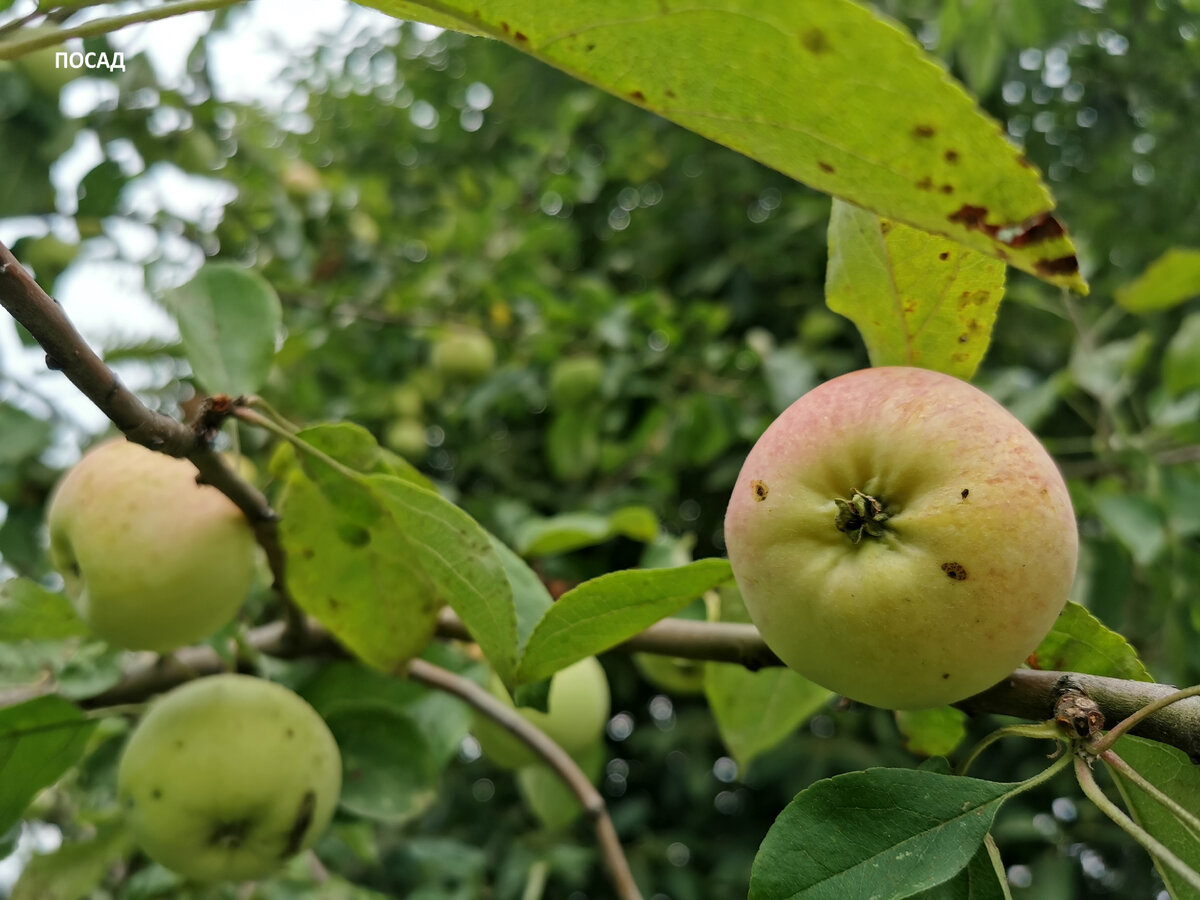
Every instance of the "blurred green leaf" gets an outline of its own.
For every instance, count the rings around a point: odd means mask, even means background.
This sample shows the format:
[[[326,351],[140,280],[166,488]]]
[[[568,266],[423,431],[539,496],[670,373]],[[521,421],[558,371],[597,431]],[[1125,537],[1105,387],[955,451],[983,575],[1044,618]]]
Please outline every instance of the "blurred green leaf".
[[[743,769],[757,756],[771,749],[823,707],[833,695],[830,691],[811,682],[786,667],[767,667],[754,672],[735,664],[704,663],[704,691],[723,742],[731,755]]]
[[[18,463],[32,456],[39,454],[48,442],[53,430],[52,424],[6,403],[0,402],[0,432],[3,436],[0,446],[0,465]]]
[[[585,657],[600,653],[633,636],[655,622],[678,611],[696,598],[732,577],[728,562],[720,559],[704,559],[687,565],[668,569],[638,569],[613,572],[587,581],[564,594],[547,612],[530,637],[517,672],[518,681],[536,682]]]
[[[1163,383],[1170,394],[1177,395],[1200,388],[1200,311],[1186,316],[1168,344],[1163,361]]]
[[[905,747],[913,754],[926,757],[949,756],[966,736],[966,714],[954,707],[945,706],[928,709],[897,711],[895,715],[897,725],[904,739]]]
[[[987,351],[996,314],[1004,293],[1005,264],[950,241],[898,223],[885,221],[862,209],[835,200],[830,220],[827,301],[829,308],[853,320],[862,335],[873,366],[897,365],[916,366],[941,371],[969,381]]]
[[[1167,745],[1133,736],[1124,736],[1113,747],[1118,756],[1144,778],[1195,816],[1200,817],[1200,771],[1182,751]],[[1132,818],[1190,867],[1200,872],[1200,844],[1195,833],[1166,808],[1114,766],[1108,764],[1107,769],[1118,787]],[[1154,861],[1173,900],[1198,900],[1200,893],[1185,882],[1171,869]]]
[[[904,30],[856,3],[840,0],[820,4],[764,6],[745,0],[721,0],[696,10],[649,10],[640,0],[611,0],[600,10],[588,4],[564,4],[548,9],[533,0],[426,4],[401,0],[364,2],[396,17],[484,33],[814,187],[893,219],[949,237],[1051,282],[1085,291],[1070,240],[1050,213],[1054,204],[1040,177],[971,98]],[[729,47],[746,48],[739,64],[731,64]]]
[[[519,526],[516,536],[516,550],[523,556],[540,556],[566,553],[602,543],[618,536],[625,536],[646,543],[652,542],[658,535],[658,519],[651,510],[640,506],[622,507],[607,515],[585,512],[567,513],[543,519],[529,519]]]
[[[919,895],[920,900],[1012,900],[1004,866],[990,834],[965,868],[949,880]]]
[[[0,710],[0,834],[6,832],[21,816],[27,806],[40,790],[55,783],[64,773],[78,762],[97,723],[88,719],[74,704],[57,697],[47,696]]]
[[[820,781],[802,791],[779,815],[760,847],[751,875],[750,900],[780,900],[802,896],[845,897],[848,884],[853,884],[855,895],[903,899],[943,883],[966,867],[981,847],[999,807],[1014,786],[918,770],[874,768]]]
[[[1094,500],[1097,515],[1112,534],[1130,553],[1136,562],[1144,566],[1149,565],[1157,559],[1167,546],[1167,538],[1164,519],[1161,510],[1148,498],[1140,494],[1095,495]]]
[[[51,853],[34,856],[25,867],[10,896],[10,900],[82,900],[93,895],[113,865],[133,849],[133,839],[122,825],[118,823],[102,826],[94,838],[85,841],[65,843]]]
[[[47,590],[29,579],[13,579],[0,584],[0,642],[13,642],[23,640],[59,640],[86,635],[89,629],[79,618],[71,604],[65,596]]]
[[[257,272],[230,264],[208,263],[187,283],[164,294],[163,303],[177,320],[187,357],[198,382],[210,394],[224,393],[235,396],[254,394],[264,385],[274,359],[275,345],[281,323],[280,301],[273,287]]]
[[[1114,294],[1119,305],[1134,313],[1145,313],[1171,308],[1200,293],[1200,250],[1174,247],[1168,250],[1158,258],[1136,279],[1118,288]]]
[[[1068,671],[1140,681],[1153,681],[1134,649],[1122,635],[1109,629],[1083,607],[1073,602],[1068,602],[1049,633],[1030,657],[1036,662],[1035,668],[1052,671]]]
[[[111,214],[116,206],[118,197],[127,180],[118,163],[105,159],[84,176],[78,187],[78,215],[103,217]]]

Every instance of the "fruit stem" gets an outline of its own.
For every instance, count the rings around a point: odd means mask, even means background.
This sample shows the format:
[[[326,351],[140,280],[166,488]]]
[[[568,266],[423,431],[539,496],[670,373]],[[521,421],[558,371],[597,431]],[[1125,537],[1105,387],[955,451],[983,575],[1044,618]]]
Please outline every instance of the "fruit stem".
[[[1116,824],[1142,846],[1157,860],[1177,873],[1195,890],[1200,890],[1200,875],[1124,813],[1103,791],[1097,783],[1091,768],[1090,760],[1082,756],[1075,756],[1075,770],[1079,784],[1087,797]]]

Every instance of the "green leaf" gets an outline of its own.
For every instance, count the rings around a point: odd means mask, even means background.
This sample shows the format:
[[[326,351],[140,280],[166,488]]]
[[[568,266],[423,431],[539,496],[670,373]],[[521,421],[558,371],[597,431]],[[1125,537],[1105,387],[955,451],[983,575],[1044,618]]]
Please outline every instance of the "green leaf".
[[[94,167],[83,177],[78,187],[78,202],[77,215],[102,217],[111,214],[117,206],[117,201],[121,190],[128,181],[119,164],[110,160],[105,160]]]
[[[892,219],[951,238],[1051,282],[1086,292],[1071,242],[1051,212],[1055,203],[1039,174],[1005,137],[1002,128],[900,27],[851,0],[798,4],[729,0],[656,6],[641,0],[547,4],[523,0],[441,0],[425,3],[396,0],[369,0],[363,3],[398,17],[486,34],[820,190]]]
[[[773,748],[825,705],[833,694],[787,668],[774,667],[751,671],[739,665],[706,663],[704,667],[704,690],[722,741],[742,770],[757,756]]]
[[[414,565],[405,551],[406,540],[395,523],[385,519],[367,528],[349,516],[308,479],[294,475],[281,500],[280,540],[288,558],[288,588],[299,606],[324,624],[344,646],[369,665],[387,671],[416,656],[433,635],[439,603],[427,575]]]
[[[87,719],[76,706],[58,697],[47,696],[0,710],[0,834],[6,832],[21,816],[25,809],[40,790],[54,783],[81,758],[96,723]]]
[[[906,749],[913,754],[926,757],[947,756],[954,751],[966,736],[966,715],[959,709],[947,705],[923,710],[899,711],[895,714],[897,725],[903,737]]]
[[[96,836],[84,842],[64,844],[51,853],[34,856],[27,864],[12,892],[10,900],[81,900],[92,895],[107,875],[111,866],[133,849],[133,839],[121,824],[110,824],[100,828]]]
[[[41,452],[49,442],[54,429],[51,423],[37,418],[22,410],[0,401],[0,435],[4,436],[0,444],[0,465],[17,464]]]
[[[274,359],[276,339],[280,329],[281,315],[280,301],[272,286],[255,272],[232,265],[211,263],[203,266],[189,282],[166,293],[162,300],[178,323],[187,358],[198,382],[210,394],[224,393],[234,396],[253,394],[264,384]]]
[[[1068,671],[1140,681],[1154,681],[1134,649],[1122,635],[1109,629],[1083,607],[1073,602],[1068,602],[1049,633],[1031,656],[1035,668],[1050,671]]]
[[[65,596],[52,592],[27,579],[17,578],[0,584],[0,642],[13,642],[23,640],[62,640],[88,634],[89,629],[80,619]]]
[[[493,548],[499,557],[509,581],[517,620],[517,644],[518,654],[522,653],[535,628],[553,604],[553,598],[537,573],[513,551],[494,536],[490,536]]]
[[[1111,533],[1130,553],[1136,562],[1144,566],[1152,564],[1167,547],[1167,538],[1164,518],[1160,509],[1149,499],[1139,494],[1095,495],[1094,502],[1097,515]]]
[[[934,888],[919,895],[920,900],[1012,900],[1004,868],[993,840],[990,834],[966,867],[951,879]]]
[[[516,661],[517,627],[508,577],[487,533],[467,513],[434,492],[386,472],[390,465],[364,430],[340,425],[307,429],[297,435],[333,458],[332,464],[302,450],[297,453],[302,469],[293,471],[281,504],[280,536],[289,559],[289,586],[299,606],[322,622],[361,659],[380,670],[391,670],[420,652],[434,632],[437,610],[448,602],[462,618],[494,666],[508,678]],[[354,464],[375,470],[364,473],[354,471]]]
[[[524,521],[517,530],[515,538],[517,552],[524,556],[539,556],[561,554],[596,545],[618,536],[623,536],[647,543],[657,539],[660,524],[653,512],[646,507],[631,506],[619,509],[606,516],[598,513],[582,512],[567,513],[547,518],[531,519]]]
[[[1182,751],[1167,745],[1134,736],[1124,736],[1115,744],[1114,749],[1118,755],[1144,778],[1195,816],[1200,816],[1200,771]],[[1194,870],[1200,871],[1200,840],[1172,813],[1112,766],[1107,766],[1134,820]],[[1198,900],[1200,894],[1169,868],[1158,864],[1157,859],[1155,863],[1173,900]]]
[[[1200,293],[1200,250],[1181,248],[1171,248],[1151,264],[1137,279],[1118,288],[1114,295],[1119,305],[1134,313],[1143,313],[1172,308]]]
[[[546,613],[530,637],[517,672],[519,682],[538,681],[585,657],[595,655],[639,633],[653,623],[677,611],[699,596],[732,577],[728,562],[721,559],[705,559],[687,565],[669,569],[638,569],[613,572],[585,582],[563,595]]]
[[[803,896],[807,900],[844,900],[849,897],[880,897],[901,900],[945,882],[967,866],[984,841],[999,806],[1015,786],[919,770],[875,768],[820,781],[798,794],[777,818],[760,847],[751,873],[750,900],[783,900]]]
[[[1004,292],[1005,264],[943,238],[894,222],[885,221],[862,209],[835,200],[829,225],[829,259],[826,290],[828,308],[851,319],[862,334],[873,366],[904,365],[935,369],[969,381],[987,350],[996,314]]]
[[[438,768],[420,726],[411,719],[385,704],[370,706],[337,707],[329,713],[326,720],[338,744],[343,764],[343,783],[339,805],[351,814],[391,824],[400,824],[426,811],[436,798]]]
[[[1175,396],[1200,388],[1200,313],[1190,313],[1182,322],[1167,346],[1163,362],[1163,383],[1169,393]]]
[[[508,574],[492,543],[492,537],[467,513],[440,496],[395,478],[369,475],[368,482],[404,535],[404,546],[395,549],[409,557],[429,577],[440,603],[448,603],[463,621],[493,667],[506,680],[512,678],[517,656],[517,619]]]

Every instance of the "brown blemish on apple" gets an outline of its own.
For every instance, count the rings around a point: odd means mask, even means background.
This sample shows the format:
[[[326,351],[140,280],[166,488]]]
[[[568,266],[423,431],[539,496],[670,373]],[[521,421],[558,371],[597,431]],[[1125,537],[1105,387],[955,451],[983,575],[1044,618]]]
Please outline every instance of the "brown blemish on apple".
[[[766,499],[769,491],[768,487],[765,482],[758,480],[754,480],[751,484],[753,494],[756,502],[761,502]]]
[[[943,673],[942,676],[943,680],[949,679],[950,677],[950,673]]]
[[[316,796],[315,791],[309,789],[304,795],[288,836],[281,858],[286,858],[292,856],[299,850],[305,835],[312,822],[316,803]]]
[[[825,52],[829,49],[829,44],[823,32],[818,28],[813,27],[805,30],[800,34],[800,41],[802,46],[811,53],[819,55]]]
[[[964,488],[961,492],[961,498],[964,500],[968,498],[970,492],[968,488]]]
[[[941,569],[951,579],[957,581],[963,581],[967,579],[967,573],[964,567],[960,564],[956,562],[949,562],[941,564]]]

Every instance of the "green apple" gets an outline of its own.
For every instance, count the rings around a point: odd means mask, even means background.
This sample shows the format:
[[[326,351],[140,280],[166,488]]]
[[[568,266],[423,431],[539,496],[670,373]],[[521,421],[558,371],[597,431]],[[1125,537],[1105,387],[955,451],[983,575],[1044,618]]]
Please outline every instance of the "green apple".
[[[47,509],[51,563],[63,576],[67,592],[81,616],[98,636],[119,647],[165,652],[206,638],[232,620],[247,594],[255,574],[257,552],[254,534],[239,509],[216,488],[196,484],[197,470],[190,462],[158,453],[122,438],[93,447],[54,489]]]
[[[991,397],[957,378],[920,368],[888,367],[852,372],[819,386],[796,401],[773,422],[747,456],[732,493],[724,524],[728,556],[748,611],[767,644],[791,668],[820,685],[867,704],[896,709],[924,708],[955,702],[990,687],[1021,665],[1051,628],[1069,596],[1077,560],[1077,528],[1066,486],[1052,459],[1033,434]]]
[[[554,831],[559,831],[571,825],[583,813],[583,807],[574,793],[564,782],[557,772],[542,763],[518,769],[515,774],[516,785],[524,803],[545,828]],[[603,744],[598,742],[577,753],[575,760],[587,777],[594,783],[602,772],[607,755]]]
[[[342,768],[338,747],[326,724],[308,703],[283,686],[245,675],[225,674],[200,679],[177,687],[153,702],[127,742],[118,767],[118,798],[136,842],[151,859],[185,876],[204,881],[243,881],[267,876],[290,857],[312,845],[326,829],[339,799]]]
[[[549,380],[550,399],[555,408],[570,408],[593,398],[597,392],[602,380],[604,371],[603,363],[597,357],[589,355],[577,355],[559,360],[551,368]]]
[[[610,691],[602,666],[595,657],[588,657],[559,671],[551,678],[546,712],[526,707],[518,708],[521,715],[544,732],[568,753],[575,755],[596,744],[601,740],[610,712]],[[520,740],[494,721],[482,715],[476,715],[472,731],[484,751],[495,764],[505,769],[517,769],[536,763],[539,757]],[[495,696],[510,706],[515,705],[497,674],[493,673],[490,689]]]
[[[432,346],[430,360],[433,370],[449,381],[472,382],[480,380],[491,372],[495,364],[495,348],[490,338],[480,330],[463,326],[458,326],[449,330],[438,338]]]
[[[388,427],[384,436],[384,445],[411,462],[420,462],[428,453],[428,444],[426,438],[426,426],[416,419],[406,418],[401,418],[392,422]]]

